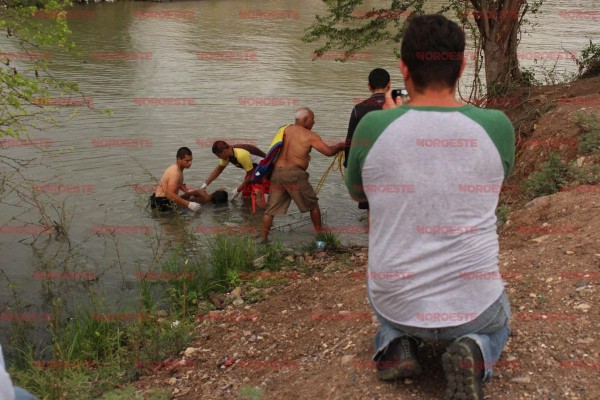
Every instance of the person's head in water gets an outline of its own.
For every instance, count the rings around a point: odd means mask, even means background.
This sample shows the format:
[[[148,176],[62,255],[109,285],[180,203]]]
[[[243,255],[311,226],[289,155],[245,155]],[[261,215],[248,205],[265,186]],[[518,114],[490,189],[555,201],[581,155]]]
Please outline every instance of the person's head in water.
[[[182,147],[180,148],[179,148],[176,154],[176,162],[177,164],[180,169],[186,169],[191,167],[193,158],[191,150],[187,147]]]
[[[380,68],[374,68],[370,73],[368,77],[368,84],[369,90],[373,93],[384,93],[390,90],[390,76],[388,72],[384,69]]]
[[[295,124],[300,125],[307,129],[311,130],[314,125],[315,121],[314,117],[314,113],[311,109],[306,107],[302,107],[297,110],[295,116]]]
[[[454,22],[439,14],[418,16],[411,19],[402,39],[401,50],[401,59],[399,64],[407,89],[422,93],[427,89],[453,91],[465,66],[464,52],[465,46],[465,35],[462,29]]]
[[[220,140],[213,142],[212,149],[212,153],[218,157],[219,158],[225,160],[227,160],[234,155],[233,151],[233,147],[229,145],[224,141]]]
[[[228,192],[223,190],[216,190],[218,191],[213,192],[211,196],[212,196],[212,202],[216,204],[225,203],[227,203],[228,199]]]

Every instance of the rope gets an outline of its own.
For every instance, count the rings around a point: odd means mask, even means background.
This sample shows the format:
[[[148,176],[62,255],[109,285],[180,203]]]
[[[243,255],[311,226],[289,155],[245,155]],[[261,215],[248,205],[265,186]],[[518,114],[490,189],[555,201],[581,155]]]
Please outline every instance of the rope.
[[[324,184],[329,173],[331,171],[339,170],[343,180],[344,174],[343,170],[344,152],[340,151],[334,158],[332,162],[321,178],[315,189],[316,193],[318,194]],[[338,164],[337,167],[335,166],[336,160]]]

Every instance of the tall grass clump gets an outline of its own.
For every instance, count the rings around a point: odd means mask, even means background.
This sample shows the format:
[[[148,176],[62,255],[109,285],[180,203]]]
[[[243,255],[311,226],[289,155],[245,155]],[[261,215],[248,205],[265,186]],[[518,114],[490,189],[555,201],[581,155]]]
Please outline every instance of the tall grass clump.
[[[235,235],[216,235],[212,239],[208,239],[207,244],[210,273],[211,288],[223,291],[228,289],[236,284],[236,277],[239,272],[250,271],[253,267],[253,263],[257,254],[256,245],[253,239],[249,236]]]

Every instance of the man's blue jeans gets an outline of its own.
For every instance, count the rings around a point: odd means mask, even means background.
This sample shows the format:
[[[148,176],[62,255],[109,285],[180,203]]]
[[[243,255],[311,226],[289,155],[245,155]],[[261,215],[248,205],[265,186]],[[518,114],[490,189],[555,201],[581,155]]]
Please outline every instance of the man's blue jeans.
[[[504,291],[501,296],[477,318],[464,324],[452,327],[442,328],[421,328],[399,325],[387,320],[374,311],[381,325],[375,336],[375,346],[376,352],[372,360],[377,361],[382,357],[385,350],[392,341],[403,336],[418,338],[427,341],[455,341],[467,337],[473,339],[478,345],[482,353],[484,365],[475,368],[485,368],[483,382],[491,378],[493,367],[499,359],[502,351],[507,342],[510,331],[508,324],[510,317],[510,305]]]

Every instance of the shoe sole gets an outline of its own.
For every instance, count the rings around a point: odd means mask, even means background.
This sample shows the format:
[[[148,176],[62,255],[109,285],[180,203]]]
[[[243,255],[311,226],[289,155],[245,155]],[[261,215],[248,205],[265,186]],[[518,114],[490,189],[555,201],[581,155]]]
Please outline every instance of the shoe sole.
[[[442,363],[447,382],[447,389],[443,400],[483,400],[482,384],[479,375],[475,359],[468,345],[464,343],[458,342],[450,345],[442,357]]]
[[[398,362],[398,366],[393,368],[389,368],[382,370],[376,370],[377,377],[381,380],[393,380],[401,378],[406,378],[418,375],[422,373],[421,365],[415,360],[403,360],[402,362]]]

